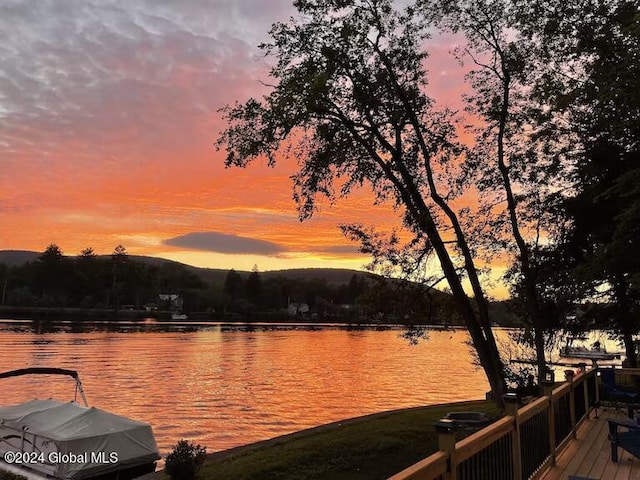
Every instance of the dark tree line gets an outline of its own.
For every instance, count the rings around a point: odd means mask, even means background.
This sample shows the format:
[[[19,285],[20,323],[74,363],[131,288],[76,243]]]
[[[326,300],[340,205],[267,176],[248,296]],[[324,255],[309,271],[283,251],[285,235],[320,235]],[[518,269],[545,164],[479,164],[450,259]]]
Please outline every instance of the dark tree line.
[[[415,283],[398,280],[390,280],[382,277],[359,274],[353,274],[348,283],[332,283],[320,278],[296,279],[283,276],[263,278],[256,266],[251,273],[244,275],[232,269],[227,273],[217,304],[224,314],[249,316],[267,312],[287,313],[288,315],[312,317],[319,320],[378,321],[408,323],[446,323],[454,323],[458,320],[452,310],[450,297],[440,292],[433,291],[427,294],[423,286]],[[304,309],[294,306],[304,304]]]
[[[541,100],[558,106],[558,114],[571,119],[573,142],[563,155],[576,166],[567,178],[573,190],[560,196],[557,206],[564,214],[565,221],[557,232],[556,243],[544,251],[543,273],[540,278],[547,288],[540,287],[545,297],[555,304],[575,313],[567,327],[576,330],[602,327],[624,342],[629,365],[637,366],[634,338],[640,331],[640,27],[640,7],[637,2],[621,1],[587,2],[584,8],[559,2],[555,5],[558,13],[555,19],[548,19],[542,37],[547,46],[547,55],[565,59],[569,65],[586,65],[582,75],[560,78],[561,71],[549,76],[538,93]]]
[[[264,279],[256,267],[248,275],[244,275],[232,269],[228,273],[222,286],[223,306],[225,312],[245,314],[258,312],[275,311],[286,309],[293,304],[306,304],[310,311],[322,316],[327,305],[334,305],[336,310],[345,305],[354,305],[360,302],[364,293],[369,290],[369,283],[364,276],[354,274],[348,283],[334,284],[320,278],[294,279],[281,276]]]
[[[290,278],[282,276],[264,278],[256,266],[250,273],[240,273],[233,269],[229,270],[223,282],[208,282],[184,265],[171,262],[154,265],[130,257],[122,245],[118,245],[110,256],[99,256],[89,247],[76,256],[65,256],[57,245],[51,244],[35,261],[12,267],[0,263],[1,305],[19,307],[57,307],[142,310],[145,306],[153,306],[161,310],[178,310],[177,306],[170,301],[161,299],[159,294],[176,294],[180,296],[184,313],[206,312],[215,318],[236,317],[259,319],[270,313],[282,319],[289,315],[311,318],[357,321],[375,320],[413,322],[441,322],[443,317],[451,317],[448,299],[438,292],[426,296],[422,286],[361,274],[354,274],[348,282],[338,283],[319,278]],[[306,305],[296,309],[290,305]]]
[[[111,256],[97,256],[91,248],[84,249],[78,256],[65,256],[57,245],[51,243],[36,261],[16,266],[0,265],[0,280],[4,288],[3,306],[47,307],[108,308],[118,309],[125,308],[142,309],[145,304],[158,303],[159,293],[179,293],[191,308],[205,305],[207,286],[200,277],[181,265],[170,263],[156,266],[131,259],[122,245],[117,246]]]

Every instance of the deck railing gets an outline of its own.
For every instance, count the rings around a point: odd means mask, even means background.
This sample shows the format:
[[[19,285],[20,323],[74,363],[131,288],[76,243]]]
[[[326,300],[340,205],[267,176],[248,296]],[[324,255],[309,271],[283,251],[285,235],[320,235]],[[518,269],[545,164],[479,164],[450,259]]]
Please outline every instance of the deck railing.
[[[518,397],[506,395],[506,416],[466,438],[456,442],[455,421],[442,420],[435,425],[439,435],[439,451],[393,476],[388,480],[481,480],[485,479],[506,480],[526,480],[538,478],[555,460],[560,451],[575,437],[576,431],[598,404],[597,367],[587,371],[584,366],[576,376],[571,370],[566,371],[566,381],[556,388],[552,386],[544,387],[544,396],[522,407],[518,404]]]

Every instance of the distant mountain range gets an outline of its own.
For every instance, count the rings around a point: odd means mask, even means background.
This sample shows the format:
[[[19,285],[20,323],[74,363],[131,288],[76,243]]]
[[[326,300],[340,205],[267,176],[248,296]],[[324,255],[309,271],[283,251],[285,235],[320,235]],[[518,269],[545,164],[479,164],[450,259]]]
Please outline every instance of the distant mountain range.
[[[315,268],[295,269],[269,271],[259,272],[263,278],[283,277],[293,279],[322,279],[331,284],[348,284],[354,274],[365,275],[372,275],[365,272],[347,269]],[[197,267],[170,260],[154,257],[131,255],[128,257],[133,260],[156,266],[168,263],[181,265],[200,276],[205,281],[211,283],[219,283],[224,282],[229,269],[218,269]],[[18,266],[28,262],[36,261],[42,253],[33,251],[15,250],[0,250],[0,264],[4,263],[9,266]],[[247,275],[251,272],[235,270],[242,275]]]
[[[263,279],[282,277],[299,281],[318,280],[323,280],[332,285],[343,285],[349,283],[354,274],[363,276],[376,277],[374,274],[350,269],[308,268],[259,272]],[[208,284],[224,284],[229,269],[217,269],[196,267],[170,260],[154,257],[130,255],[129,258],[155,266],[160,266],[164,264],[170,264],[181,265],[189,271],[199,276]],[[520,325],[520,321],[506,305],[511,301],[490,302],[491,319],[501,325],[512,326]],[[0,264],[5,264],[11,266],[18,266],[27,262],[36,261],[42,252],[14,250],[0,250]],[[452,301],[449,294],[433,289],[432,296],[447,304]],[[236,270],[240,274],[246,277],[251,272]],[[451,302],[449,307],[453,310],[455,308]],[[101,257],[109,257],[108,254]]]
[[[0,253],[0,263],[3,263],[9,266],[18,266],[24,263],[32,261],[37,259],[40,253],[30,251],[18,250],[2,250]]]

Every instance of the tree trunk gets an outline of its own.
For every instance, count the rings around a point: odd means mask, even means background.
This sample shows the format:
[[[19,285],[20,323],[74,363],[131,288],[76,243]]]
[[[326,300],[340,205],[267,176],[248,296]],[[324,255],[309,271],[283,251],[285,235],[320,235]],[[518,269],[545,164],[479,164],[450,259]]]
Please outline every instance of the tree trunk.
[[[544,338],[544,331],[542,323],[542,317],[539,308],[537,296],[537,289],[533,277],[528,267],[526,273],[523,267],[523,274],[525,277],[525,290],[527,298],[528,312],[530,316],[534,331],[534,342],[536,354],[536,362],[538,373],[537,379],[541,394],[542,392],[542,385],[545,376],[546,364]]]
[[[388,57],[376,44],[375,50],[385,66],[398,97],[404,105],[410,123],[417,137],[421,151],[431,197],[449,219],[455,231],[457,243],[465,258],[465,269],[470,279],[478,303],[479,315],[475,311],[469,297],[464,290],[457,272],[428,207],[412,177],[401,162],[396,163],[407,189],[399,188],[405,204],[412,213],[417,224],[431,241],[451,290],[457,307],[464,321],[490,385],[494,400],[501,407],[505,406],[503,396],[506,390],[503,366],[491,328],[487,305],[464,233],[455,214],[446,201],[438,193],[430,163],[431,159],[431,152],[422,133],[422,126],[403,88],[397,78],[393,67]],[[396,152],[395,160],[399,160],[399,148]],[[394,175],[388,175],[391,179]]]
[[[502,77],[502,104],[499,119],[499,128],[497,140],[497,154],[498,166],[507,200],[507,209],[514,239],[518,248],[520,256],[521,271],[524,281],[527,309],[534,331],[534,342],[536,354],[537,376],[538,385],[541,390],[545,374],[546,366],[543,322],[539,307],[537,289],[534,269],[532,268],[529,248],[521,234],[517,214],[517,202],[513,193],[511,181],[509,174],[509,168],[505,163],[504,139],[509,113],[510,100],[511,78],[505,63],[505,59],[502,51],[498,49],[501,61]]]
[[[503,397],[506,392],[506,386],[503,365],[492,334],[488,335],[477,315],[469,298],[463,289],[462,284],[444,244],[431,217],[427,215],[422,215],[420,226],[429,237],[435,250],[446,278],[451,289],[455,304],[464,321],[477,353],[481,365],[489,382],[493,398],[498,406],[503,407],[504,403]],[[492,333],[489,326],[489,333]]]
[[[625,350],[626,361],[629,368],[637,368],[638,364],[633,335],[638,331],[632,320],[628,292],[628,284],[623,274],[616,275],[614,287],[615,296],[618,304],[617,321],[619,327],[622,334]],[[634,381],[637,383],[639,379],[634,376]]]

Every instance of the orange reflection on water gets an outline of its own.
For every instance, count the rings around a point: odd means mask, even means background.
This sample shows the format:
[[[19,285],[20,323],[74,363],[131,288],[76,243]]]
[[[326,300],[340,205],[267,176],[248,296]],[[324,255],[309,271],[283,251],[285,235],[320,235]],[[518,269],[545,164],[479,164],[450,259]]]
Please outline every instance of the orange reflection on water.
[[[187,438],[207,446],[209,451],[216,451],[334,421],[391,409],[482,398],[488,387],[482,372],[472,366],[465,332],[431,332],[429,340],[412,347],[400,335],[400,330],[377,331],[373,330],[351,331],[336,328],[244,331],[213,325],[194,330],[186,329],[163,331],[71,331],[35,333],[29,328],[8,328],[0,322],[0,371],[31,366],[50,366],[79,370],[90,405],[152,424],[161,452],[166,453],[180,438]],[[71,400],[73,396],[73,381],[51,377],[22,377],[0,381],[0,405],[13,404],[35,397]]]

